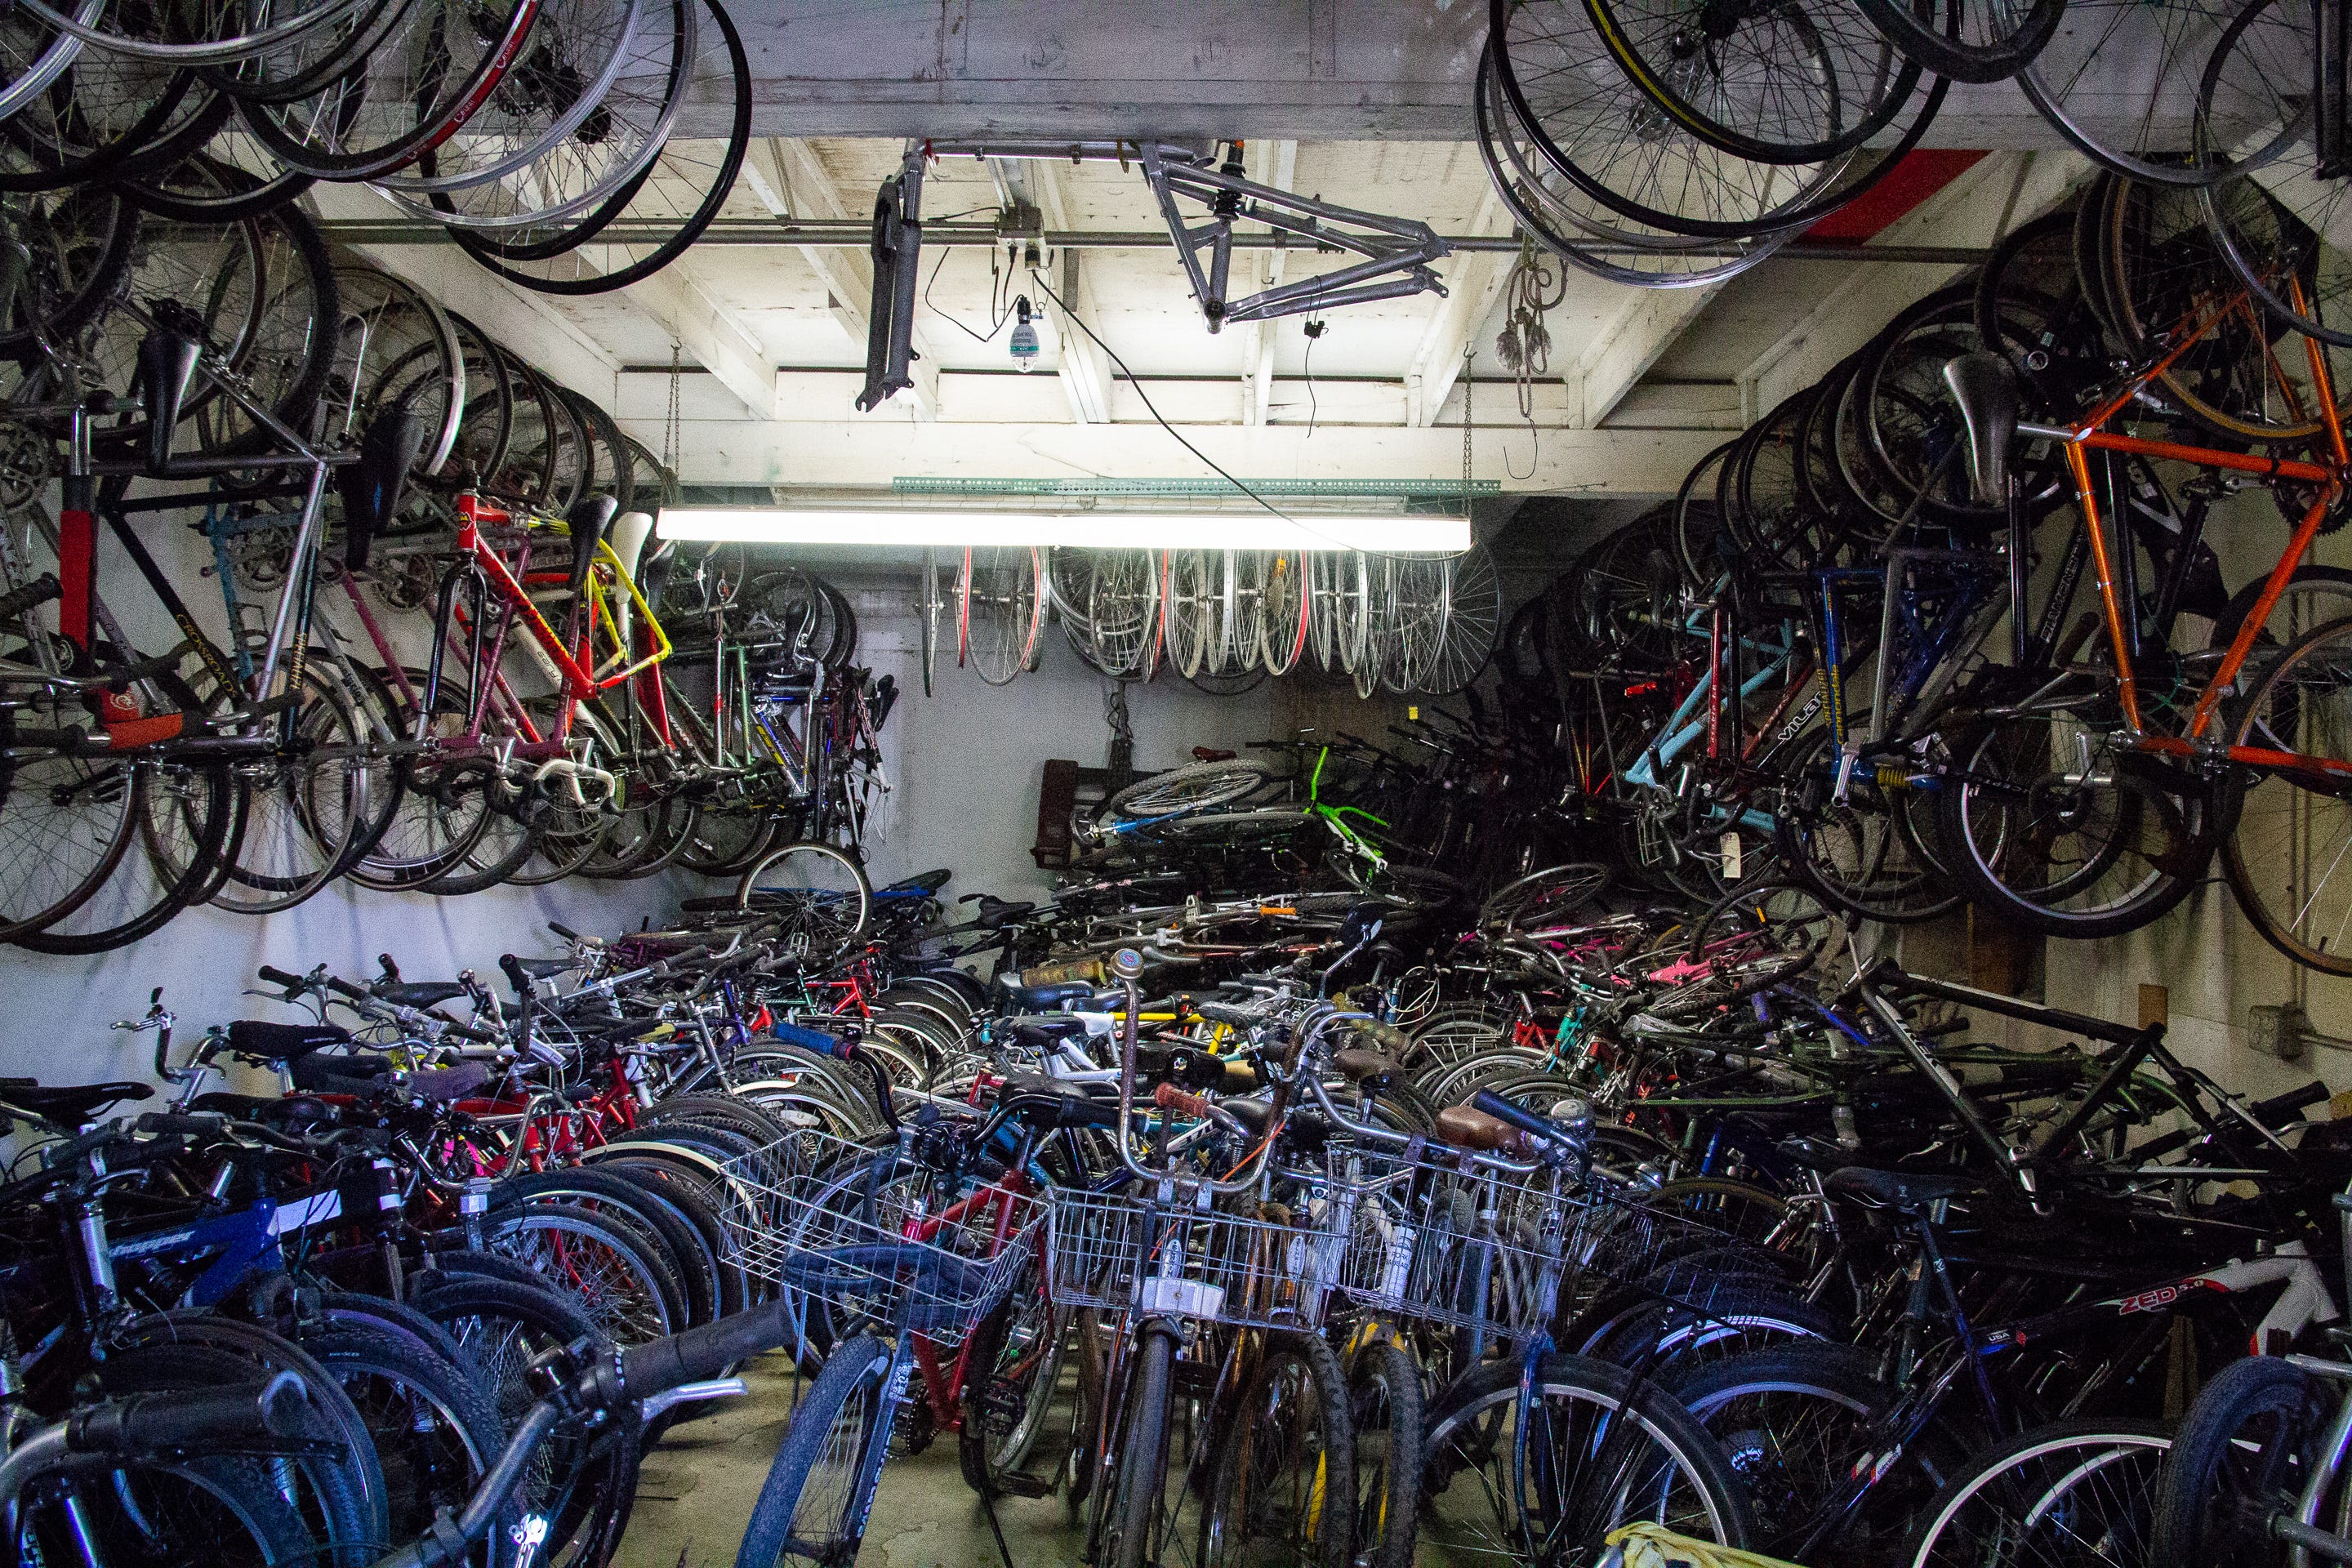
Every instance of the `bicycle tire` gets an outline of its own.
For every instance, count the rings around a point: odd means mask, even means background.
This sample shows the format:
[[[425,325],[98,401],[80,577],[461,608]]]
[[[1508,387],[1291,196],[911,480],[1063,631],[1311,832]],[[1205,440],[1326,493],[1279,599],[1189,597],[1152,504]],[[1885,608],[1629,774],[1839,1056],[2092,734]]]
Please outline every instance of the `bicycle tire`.
[[[415,1540],[428,1531],[438,1510],[458,1511],[499,1456],[507,1432],[487,1392],[465,1378],[459,1367],[382,1330],[340,1323],[299,1342],[329,1370],[366,1424],[385,1475],[391,1540]],[[491,1554],[494,1564],[512,1561],[503,1545]],[[504,1522],[494,1526],[490,1540],[506,1542]],[[511,1501],[500,1512],[510,1520],[515,1510]]]
[[[1361,1345],[1351,1357],[1349,1374],[1349,1419],[1354,1436],[1358,1506],[1355,1529],[1356,1560],[1367,1568],[1413,1568],[1416,1546],[1424,1415],[1421,1369],[1415,1358],[1391,1339],[1382,1337]]]
[[[1254,759],[1237,758],[1195,763],[1153,775],[1129,785],[1113,795],[1104,807],[1105,814],[1116,818],[1129,819],[1158,816],[1179,811],[1201,811],[1231,803],[1262,787],[1271,776],[1270,768]]]
[[[1577,1420],[1603,1461],[1614,1460],[1620,1478],[1634,1473],[1658,1479],[1656,1495],[1602,1496],[1597,1516],[1565,1521],[1547,1537],[1567,1548],[1598,1552],[1601,1534],[1617,1523],[1648,1518],[1699,1540],[1745,1550],[1755,1534],[1742,1484],[1717,1441],[1664,1389],[1612,1365],[1576,1355],[1556,1354],[1544,1357],[1528,1373],[1528,1396],[1542,1403],[1548,1426],[1558,1436]],[[1443,1529],[1456,1529],[1448,1504],[1455,1479],[1475,1454],[1511,1464],[1514,1444],[1498,1438],[1504,1422],[1514,1426],[1523,1372],[1515,1357],[1481,1365],[1456,1381],[1432,1409],[1424,1448],[1423,1523],[1444,1519]],[[1546,1543],[1530,1538],[1504,1492],[1496,1491],[1494,1528],[1475,1537],[1528,1553]],[[1554,1494],[1543,1499],[1545,1517],[1558,1521],[1573,1510]],[[1507,1497],[1524,1495],[1514,1477]]]
[[[2231,784],[2230,824],[2221,846],[2224,875],[2241,911],[2273,948],[2299,964],[2324,973],[2352,977],[2352,900],[2342,886],[2322,890],[2343,871],[2347,843],[2352,841],[2340,804],[2332,826],[2317,813],[2343,798],[2339,776],[2284,767],[2242,771]],[[2224,730],[2232,743],[2346,761],[2340,670],[2344,648],[2352,643],[2352,616],[2321,624],[2270,660],[2267,671],[2231,706]],[[2315,680],[2296,683],[2297,672],[2308,664],[2337,688],[2331,696]],[[2324,662],[2312,657],[2333,649],[2333,658]]]
[[[225,763],[202,763],[174,767],[200,814],[178,861],[165,865],[152,852],[122,858],[112,876],[70,910],[8,940],[30,951],[58,955],[87,955],[123,946],[154,933],[196,900],[219,867],[236,816],[234,786]],[[188,813],[177,813],[184,826]]]
[[[1097,1560],[1109,1568],[1146,1568],[1153,1560],[1153,1529],[1165,1485],[1176,1342],[1172,1333],[1148,1326],[1132,1355],[1125,1396],[1111,1438],[1118,1454],[1112,1487],[1101,1492],[1099,1478],[1095,1486],[1104,1507]]]
[[[2065,0],[2032,0],[2022,20],[1980,39],[1957,37],[1957,22],[1948,33],[1940,33],[1895,0],[1856,0],[1886,38],[1908,58],[1946,79],[1979,86],[2006,80],[2029,68],[2047,45],[2066,11]],[[1960,14],[1990,9],[1990,0],[1947,0]]]
[[[1818,1342],[1750,1352],[1699,1366],[1670,1379],[1669,1387],[1704,1427],[1721,1441],[1746,1485],[1757,1522],[1759,1551],[1780,1555],[1801,1552],[1807,1562],[1881,1563],[1908,1531],[1910,1510],[1903,1495],[1940,1480],[1916,1470],[1912,1447],[1866,1493],[1860,1505],[1833,1519],[1822,1516],[1896,1395],[1877,1376],[1875,1357],[1853,1346]]]
[[[798,1404],[747,1523],[736,1560],[738,1568],[778,1568],[795,1563],[824,1568],[853,1560],[865,1532],[870,1499],[864,1495],[854,1468],[844,1496],[828,1488],[845,1458],[861,1468],[868,1447],[893,1417],[886,1405],[891,1353],[877,1339],[862,1333],[835,1348],[818,1376]],[[824,1466],[817,1494],[809,1489]]]
[[[2105,762],[2104,794],[2111,799],[2096,817],[2059,797],[2081,793],[2035,757],[2048,757],[2054,736],[2036,740],[2035,721],[1979,726],[1953,736],[1955,775],[1937,795],[1936,826],[1940,858],[1979,906],[2042,934],[2086,937],[2119,935],[2149,924],[2189,897],[2202,882],[2224,828],[2218,799],[2191,793],[2195,786],[2176,772],[2160,772],[2131,752],[2105,753],[2108,742],[2090,741],[2095,763]],[[2012,821],[2006,814],[2021,798],[2037,814]],[[2053,714],[2095,736],[2103,731],[2074,715]],[[2059,858],[2062,841],[2080,843],[2073,859]],[[2107,885],[2111,873],[2128,879],[2119,887]],[[2037,867],[2057,874],[2037,881]]]
[[[561,1204],[522,1205],[484,1225],[484,1246],[538,1271],[550,1284],[572,1295],[605,1335],[624,1346],[650,1342],[675,1331],[682,1289],[657,1243],[641,1232],[625,1228],[607,1217]],[[599,1275],[593,1282],[584,1273],[593,1263]]]
[[[2209,1382],[2181,1418],[2156,1500],[2151,1562],[2209,1564],[2215,1568],[2245,1568],[2279,1562],[2279,1549],[2266,1528],[2269,1511],[2294,1512],[2298,1497],[2309,1477],[2331,1402],[2313,1376],[2278,1356],[2251,1356],[2227,1366]]]
[[[639,1184],[620,1173],[574,1169],[526,1173],[504,1180],[491,1193],[494,1205],[558,1200],[595,1211],[605,1207],[655,1237],[681,1287],[682,1321],[689,1327],[710,1321],[717,1314],[717,1274],[694,1227]]]
[[[1248,1385],[1233,1393],[1212,1418],[1218,1446],[1202,1523],[1203,1540],[1251,1560],[1284,1562],[1306,1568],[1348,1568],[1354,1561],[1357,1488],[1349,1387],[1338,1353],[1328,1341],[1316,1333],[1282,1331],[1268,1333]],[[1303,1466],[1286,1489],[1266,1468],[1268,1454],[1287,1471]],[[1260,1494],[1270,1483],[1277,1489],[1271,1499]]]
[[[1055,1306],[1045,1290],[1018,1286],[981,1321],[967,1342],[962,1360],[966,1369],[958,1436],[959,1466],[965,1483],[983,1498],[1005,1495],[1004,1478],[1019,1472],[1038,1441],[1059,1394],[1060,1375],[1070,1351],[1071,1312],[1066,1306]]]
[[[2049,1561],[2045,1554],[2072,1554],[2092,1541],[2126,1556],[2147,1547],[2160,1469],[2168,1473],[2172,1439],[2163,1425],[2109,1418],[2039,1426],[1978,1457],[1973,1465],[1947,1482],[1929,1505],[1900,1561],[1913,1568],[1946,1568]],[[2150,1552],[2142,1561],[2220,1563],[2218,1558],[2168,1559]],[[2087,1500],[2084,1494],[2095,1490],[2105,1495]],[[2085,1513],[2086,1500],[2098,1510]]]

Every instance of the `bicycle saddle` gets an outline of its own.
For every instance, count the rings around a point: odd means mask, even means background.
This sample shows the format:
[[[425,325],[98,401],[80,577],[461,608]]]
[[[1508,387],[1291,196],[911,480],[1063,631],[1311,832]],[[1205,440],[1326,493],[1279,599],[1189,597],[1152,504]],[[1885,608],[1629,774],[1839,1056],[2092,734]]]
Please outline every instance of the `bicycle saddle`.
[[[2020,398],[2013,368],[2003,355],[1981,351],[1956,357],[1946,363],[1943,376],[1960,411],[1966,430],[1972,498],[1980,505],[2004,504],[2009,492],[2011,454],[2020,417]]]
[[[1024,1044],[1040,1048],[1049,1047],[1055,1041],[1082,1036],[1085,1032],[1085,1022],[1077,1017],[1063,1015],[1053,1015],[1041,1017],[1016,1017],[1009,1021],[1009,1029],[1013,1038]]]
[[[379,997],[398,1005],[417,1008],[427,1008],[467,994],[466,986],[454,982],[401,982],[382,985],[374,992]]]
[[[155,320],[138,348],[133,393],[148,422],[146,463],[151,472],[163,474],[170,467],[175,431],[195,375],[201,355],[203,324],[182,301],[164,300],[152,302]]]
[[[1824,1179],[1824,1188],[1833,1195],[1850,1198],[1867,1205],[1909,1211],[1921,1209],[1937,1201],[1980,1191],[1982,1184],[1971,1177],[1934,1173],[1918,1173],[1850,1165],[1832,1172]]]
[[[984,893],[968,896],[964,901],[976,901],[979,907],[974,923],[984,929],[995,929],[1028,914],[1037,907],[1034,901],[1007,901]]]
[[[141,1101],[153,1097],[152,1086],[136,1082],[105,1082],[75,1086],[11,1086],[0,1091],[0,1100],[54,1125],[78,1130],[92,1120],[97,1110],[122,1101]]]
[[[675,570],[676,555],[673,542],[665,542],[645,561],[641,571],[636,574],[640,591],[656,616],[662,612],[667,582]]]
[[[567,957],[517,957],[516,964],[524,973],[535,979],[544,979],[581,968],[580,960]]]
[[[343,505],[346,536],[346,564],[354,571],[366,567],[373,537],[384,531],[400,505],[407,474],[423,451],[426,433],[422,423],[404,405],[386,411],[370,423],[362,437],[357,459],[336,471],[335,483]]]
[[[940,868],[905,878],[877,890],[879,894],[936,894],[951,879],[953,872],[950,869]]]
[[[1093,999],[1095,987],[1084,982],[1075,981],[1034,986],[1019,986],[1007,982],[999,982],[1005,997],[1015,1011],[1025,1014],[1058,1013],[1073,1002]]]
[[[373,1090],[396,1069],[389,1058],[374,1052],[327,1053],[310,1052],[288,1064],[296,1089],[317,1093],[364,1094]]]
[[[998,1092],[997,1105],[1042,1131],[1066,1126],[1112,1127],[1118,1122],[1118,1108],[1115,1100],[1092,1098],[1078,1088],[1039,1075],[1017,1072],[1007,1075]]]
[[[477,1095],[489,1082],[489,1072],[481,1063],[468,1061],[449,1068],[419,1072],[411,1076],[408,1086],[413,1096],[422,1103],[445,1104]]]
[[[617,510],[617,500],[608,494],[585,496],[567,509],[565,516],[572,554],[570,589],[575,600],[583,590],[595,557],[596,546],[610,527]]]
[[[348,1031],[335,1026],[313,1024],[281,1024],[253,1020],[236,1020],[226,1026],[227,1047],[234,1054],[255,1060],[275,1064],[286,1063],[324,1047],[350,1044],[352,1037]]]
[[[1333,1066],[1344,1078],[1375,1090],[1387,1087],[1402,1070],[1402,1066],[1396,1058],[1381,1051],[1360,1047],[1349,1047],[1335,1052],[1331,1059]]]
[[[1519,1152],[1526,1136],[1504,1121],[1465,1104],[1442,1108],[1433,1119],[1433,1132],[1442,1142],[1455,1148],[1501,1152],[1508,1154]]]

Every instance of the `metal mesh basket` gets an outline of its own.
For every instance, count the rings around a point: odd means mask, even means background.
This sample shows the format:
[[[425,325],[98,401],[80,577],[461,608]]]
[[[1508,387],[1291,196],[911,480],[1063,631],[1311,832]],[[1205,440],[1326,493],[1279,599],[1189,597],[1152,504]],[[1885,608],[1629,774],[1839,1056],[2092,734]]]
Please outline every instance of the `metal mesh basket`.
[[[1334,1220],[1349,1236],[1339,1289],[1359,1304],[1400,1317],[1524,1338],[1593,1304],[1623,1293],[1703,1313],[1711,1279],[1729,1268],[1725,1255],[1751,1255],[1754,1247],[1686,1215],[1573,1189],[1564,1173],[1528,1175],[1478,1170],[1443,1145],[1398,1151],[1349,1148],[1332,1154]]]
[[[1345,1235],[1302,1221],[1307,1213],[1274,1207],[1254,1216],[1120,1194],[1057,1189],[1053,1194],[1049,1249],[1052,1288],[1057,1302],[1119,1310],[1172,1314],[1209,1321],[1270,1328],[1318,1327],[1340,1281],[1345,1250]]]
[[[960,1340],[1007,1294],[1036,1258],[1035,1240],[1046,1210],[1038,1199],[988,1186],[954,1194],[940,1192],[935,1173],[903,1155],[895,1144],[867,1145],[814,1131],[803,1132],[730,1161],[723,1222],[735,1263],[804,1303],[803,1327],[826,1320],[835,1337],[861,1322],[918,1332],[937,1341]]]

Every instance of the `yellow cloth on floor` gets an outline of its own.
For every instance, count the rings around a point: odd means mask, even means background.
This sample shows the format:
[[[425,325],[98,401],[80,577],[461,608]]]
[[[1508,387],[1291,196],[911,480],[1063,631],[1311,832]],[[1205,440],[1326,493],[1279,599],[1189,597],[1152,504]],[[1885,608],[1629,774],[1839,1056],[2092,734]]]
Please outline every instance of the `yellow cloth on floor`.
[[[1683,1536],[1653,1522],[1636,1522],[1619,1527],[1603,1539],[1612,1551],[1596,1568],[1802,1568],[1799,1564]]]

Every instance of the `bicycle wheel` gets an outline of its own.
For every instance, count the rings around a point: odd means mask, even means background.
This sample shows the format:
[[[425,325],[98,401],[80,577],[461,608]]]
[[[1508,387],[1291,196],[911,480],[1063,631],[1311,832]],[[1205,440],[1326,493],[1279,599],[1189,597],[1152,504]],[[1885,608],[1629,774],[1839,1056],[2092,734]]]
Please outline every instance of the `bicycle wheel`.
[[[1344,1568],[1354,1561],[1356,1478],[1348,1388],[1339,1357],[1328,1341],[1312,1333],[1269,1332],[1261,1359],[1246,1387],[1219,1411],[1215,1422],[1216,1456],[1202,1521],[1199,1561],[1205,1565],[1282,1563],[1309,1568]]]
[[[468,1381],[459,1369],[387,1331],[358,1327],[331,1312],[330,1329],[299,1342],[331,1373],[367,1427],[384,1473],[392,1540],[416,1540],[429,1529],[438,1510],[459,1511],[498,1456],[506,1434],[488,1391]]]
[[[1258,663],[1272,676],[1285,675],[1297,664],[1307,647],[1312,616],[1309,557],[1306,552],[1267,552],[1260,558],[1257,580],[1260,600]]]
[[[2257,0],[2231,21],[2207,66],[2200,97],[2199,142],[2209,162],[2231,163],[2235,149],[2213,139],[2229,133],[2221,123],[2250,84],[2262,97],[2236,104],[2241,123],[2252,126],[2251,140],[2268,143],[2250,158],[2257,173],[2231,167],[2231,177],[2200,189],[2200,203],[2209,232],[2229,267],[2275,320],[2331,345],[2352,346],[2352,265],[2337,238],[2345,214],[2343,181],[2333,169],[2322,170],[2308,78],[2315,28],[2312,8],[2302,0]]]
[[[1874,770],[1854,769],[1843,803],[1832,797],[1838,755],[1828,730],[1820,728],[1799,739],[1785,754],[1782,770],[1790,782],[1775,808],[1776,837],[1782,862],[1827,901],[1860,918],[1910,924],[1948,914],[1964,900],[1947,872],[1926,853],[1915,816],[1920,797],[1913,790],[1883,788]]]
[[[1616,61],[1671,121],[1714,147],[1770,164],[1811,164],[1848,153],[1882,130],[1901,111],[1919,80],[1921,66],[1896,52],[1868,16],[1850,1],[1815,6],[1762,5],[1720,20],[1678,0],[1584,0],[1592,20]]]
[[[2345,774],[2287,763],[2241,771],[2234,822],[2222,846],[2224,873],[2242,911],[2271,945],[2299,963],[2330,974],[2352,975],[2352,797],[2345,788]],[[2232,742],[2352,766],[2352,616],[2321,625],[2282,654],[2228,716],[2226,731]]]
[[[1953,15],[1940,27],[1933,7],[1903,5],[1895,0],[1856,0],[1878,28],[1907,58],[1949,80],[1975,84],[1997,82],[2014,77],[2032,64],[2048,44],[2066,9],[2066,0],[1946,0]]]
[[[1502,622],[1501,580],[1485,546],[1475,544],[1467,552],[1443,563],[1444,605],[1444,630],[1434,657],[1422,679],[1422,689],[1433,695],[1453,695],[1467,689],[1484,673],[1494,650]]]
[[[1139,781],[1114,795],[1104,807],[1106,815],[1118,819],[1147,818],[1201,811],[1238,800],[1262,787],[1270,777],[1268,767],[1254,760],[1238,757],[1190,764]]]
[[[671,1308],[682,1290],[666,1258],[646,1238],[598,1215],[566,1204],[523,1205],[486,1223],[483,1245],[494,1254],[527,1265],[580,1307],[608,1338],[624,1346],[638,1345],[677,1331],[683,1326]]]
[[[2216,1563],[2221,1558],[2167,1558],[2154,1543],[2155,1505],[2173,1441],[2160,1425],[2111,1421],[2065,1423],[2035,1429],[1981,1456],[1937,1493],[1900,1562],[1913,1568],[2044,1568],[2067,1563]]]
[[[790,950],[814,958],[830,955],[863,935],[869,922],[872,899],[870,884],[856,860],[843,850],[829,844],[799,841],[767,852],[738,882],[735,907],[775,922],[779,936]]]
[[[362,834],[376,826],[380,811],[371,796],[375,781],[366,754],[371,738],[364,720],[331,672],[306,663],[291,712],[292,743],[273,755],[235,764],[240,828],[228,850],[226,875],[207,900],[215,907],[249,916],[280,912],[306,901],[350,866]]]
[[[1046,605],[1044,553],[1034,547],[990,546],[965,550],[959,592],[961,651],[987,684],[1007,685],[1027,668],[1037,647]]]
[[[2071,0],[2044,49],[2016,79],[2026,97],[2057,132],[2095,162],[2126,178],[2173,185],[2199,185],[2224,176],[2231,166],[2226,159],[2180,156],[2197,142],[2198,89],[2221,35],[2242,6],[2237,0]],[[2241,63],[2231,62],[2218,90],[2214,124],[2225,147],[2242,142],[2271,87],[2243,75]],[[2300,74],[2310,75],[2307,54]]]
[[[1601,1538],[1617,1524],[1645,1519],[1696,1539],[1746,1549],[1755,1531],[1740,1481],[1715,1439],[1664,1389],[1612,1365],[1580,1356],[1552,1354],[1533,1367],[1522,1405],[1521,1370],[1515,1359],[1484,1364],[1459,1380],[1431,1413],[1424,1449],[1423,1528],[1444,1549],[1508,1554],[1521,1561],[1591,1561],[1600,1553]]]
[[[1170,660],[1187,679],[1199,674],[1207,664],[1213,616],[1210,603],[1211,579],[1207,555],[1201,551],[1168,551],[1163,556],[1163,605]]]
[[[961,1475],[972,1490],[990,1497],[1002,1494],[1006,1478],[1019,1472],[1045,1430],[1071,1350],[1071,1311],[1056,1305],[1033,1281],[1019,1286],[975,1328],[964,1355],[965,1382],[958,1446]]]
[[[1364,1345],[1353,1354],[1349,1378],[1349,1420],[1353,1442],[1358,1502],[1355,1527],[1356,1561],[1368,1568],[1412,1568],[1416,1550],[1424,1411],[1420,1367],[1412,1355],[1391,1340],[1381,1339]]]
[[[2208,788],[2182,773],[2118,747],[2111,726],[2088,716],[2063,712],[2010,720],[1952,736],[1954,771],[1937,800],[1937,858],[1981,907],[2030,930],[2053,936],[2110,936],[2141,928],[2179,903],[2202,882],[2217,845],[2221,816]]]
[[[222,869],[237,816],[236,791],[227,768],[218,763],[162,763],[137,765],[143,777],[135,806],[140,832],[139,851],[123,855],[110,876],[74,908],[11,940],[34,952],[74,955],[95,953],[136,942],[162,928],[182,910],[203,898]]]
[[[854,1561],[866,1524],[872,1495],[887,1449],[878,1453],[895,1415],[887,1385],[892,1359],[889,1350],[874,1336],[860,1334],[836,1347],[797,1406],[755,1504],[737,1554],[737,1568],[777,1568],[796,1563],[828,1568]]]
[[[2269,1568],[2282,1561],[2281,1546],[2267,1529],[2270,1515],[2280,1512],[2294,1517],[2299,1497],[2317,1464],[2329,1460],[2321,1445],[2334,1399],[2319,1380],[2279,1357],[2253,1355],[2227,1366],[2208,1383],[2181,1419],[2155,1497],[2150,1562],[2227,1568]],[[2340,1515],[2330,1523],[2340,1532],[2347,1523]]]
[[[1756,1520],[1758,1550],[1828,1568],[1885,1563],[1907,1531],[1911,1510],[1937,1483],[1910,1451],[1842,1519],[1828,1508],[1869,1445],[1874,1423],[1893,1403],[1895,1395],[1875,1374],[1875,1358],[1852,1346],[1816,1342],[1750,1352],[1696,1366],[1670,1382],[1675,1394],[1720,1443],[1744,1483]]]
[[[1096,668],[1115,679],[1148,679],[1159,658],[1160,632],[1160,571],[1158,552],[1136,550],[1095,552],[1087,576],[1084,616],[1090,631],[1085,648]]]
[[[1157,1560],[1155,1528],[1167,1480],[1170,1425],[1173,1411],[1173,1369],[1176,1342],[1171,1333],[1152,1331],[1143,1333],[1130,1358],[1122,1403],[1111,1427],[1103,1461],[1115,1467],[1108,1489],[1097,1477],[1091,1490],[1098,1510],[1097,1528],[1090,1534],[1097,1550],[1094,1560],[1108,1568],[1144,1568]]]
[[[0,746],[0,939],[14,940],[66,916],[105,884],[121,860],[143,817],[144,785],[139,771],[120,763],[54,753],[16,754]],[[0,709],[0,742],[13,738],[15,710]]]

